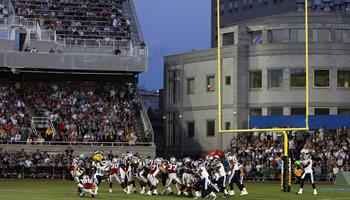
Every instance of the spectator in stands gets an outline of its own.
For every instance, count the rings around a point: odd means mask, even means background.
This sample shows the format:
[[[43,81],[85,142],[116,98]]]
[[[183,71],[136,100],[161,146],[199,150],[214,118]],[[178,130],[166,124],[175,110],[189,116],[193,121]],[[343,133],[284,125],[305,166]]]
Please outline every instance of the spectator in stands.
[[[140,48],[143,49],[144,49],[146,45],[144,41],[143,40],[140,44]]]
[[[37,53],[39,51],[35,48],[37,47],[33,47],[30,51],[32,53]]]
[[[115,55],[119,56],[121,53],[121,49],[120,51],[119,47],[117,47],[114,52],[115,54]]]
[[[54,54],[55,52],[53,48],[52,47],[49,51],[50,54]]]
[[[31,48],[29,46],[25,46],[27,47],[23,50],[26,52],[31,52]]]

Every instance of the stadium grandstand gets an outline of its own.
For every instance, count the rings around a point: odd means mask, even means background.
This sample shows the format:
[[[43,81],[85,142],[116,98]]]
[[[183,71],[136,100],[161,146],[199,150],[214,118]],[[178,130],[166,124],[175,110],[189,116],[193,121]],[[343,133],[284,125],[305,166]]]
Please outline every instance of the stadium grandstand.
[[[46,0],[33,1],[25,0],[1,0],[0,6],[0,148],[8,153],[15,152],[20,149],[29,154],[39,151],[51,156],[58,156],[67,149],[72,152],[71,156],[80,154],[91,155],[96,149],[118,152],[139,152],[141,156],[154,155],[153,130],[140,94],[137,87],[138,83],[138,74],[147,70],[148,55],[132,0],[74,0],[70,1]]]

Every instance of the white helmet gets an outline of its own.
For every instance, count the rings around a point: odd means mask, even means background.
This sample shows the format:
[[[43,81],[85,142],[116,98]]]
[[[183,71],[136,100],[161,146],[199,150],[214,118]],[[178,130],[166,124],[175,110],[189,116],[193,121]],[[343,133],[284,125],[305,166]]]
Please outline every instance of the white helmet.
[[[176,164],[177,160],[175,157],[171,157],[169,161],[170,161],[171,164]]]

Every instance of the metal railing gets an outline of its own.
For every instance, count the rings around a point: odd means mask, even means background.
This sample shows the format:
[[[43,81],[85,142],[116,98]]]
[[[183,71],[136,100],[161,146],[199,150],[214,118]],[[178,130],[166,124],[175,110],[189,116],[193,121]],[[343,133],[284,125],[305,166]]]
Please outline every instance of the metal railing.
[[[36,24],[37,24],[36,20],[27,19],[21,16],[11,16],[6,19],[6,25],[9,26],[18,26],[30,29],[36,29]]]
[[[56,134],[56,132],[51,120],[49,118],[45,117],[32,117],[31,121],[31,125],[32,131],[36,134],[38,133],[37,128],[50,128],[53,132],[53,134]]]
[[[142,98],[139,91],[136,92],[136,93],[139,98],[141,101],[140,100],[141,106],[141,116],[144,127],[145,133],[148,132],[150,132],[151,136],[151,140],[154,144],[154,131],[152,125],[152,124],[148,115],[148,113],[145,105],[143,101],[142,102]]]
[[[81,47],[98,48],[106,48],[106,47],[115,49],[114,48],[118,47],[122,49],[129,49],[130,47],[130,41],[128,40],[124,41],[120,40],[113,40],[95,39],[91,39],[71,38],[62,38],[59,34],[56,40],[58,46],[63,47],[72,47],[77,46]]]

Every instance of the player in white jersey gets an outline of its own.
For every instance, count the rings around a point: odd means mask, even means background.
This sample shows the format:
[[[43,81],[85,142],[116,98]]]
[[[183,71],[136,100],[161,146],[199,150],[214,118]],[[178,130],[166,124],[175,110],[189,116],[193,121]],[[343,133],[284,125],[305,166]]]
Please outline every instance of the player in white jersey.
[[[310,155],[309,154],[305,154],[303,159],[301,162],[301,166],[302,166],[304,170],[303,170],[304,172],[301,178],[301,181],[300,188],[297,194],[301,195],[303,192],[304,183],[305,179],[309,179],[312,185],[313,189],[313,195],[317,195],[318,194],[316,188],[314,180],[313,169],[312,170],[313,162]]]
[[[174,181],[175,183],[175,185],[178,192],[178,193],[176,194],[181,195],[180,185],[182,185],[181,181],[180,180],[177,175],[178,165],[177,166],[177,161],[175,157],[171,157],[169,161],[166,166],[166,169],[168,173],[168,179],[167,179],[165,187],[163,192],[161,193],[163,194],[167,193],[165,192],[172,193],[172,191],[170,186]]]
[[[110,169],[111,162],[106,160],[103,160],[99,162],[97,161],[93,161],[93,167],[95,168],[94,179],[95,182],[97,186],[95,190],[95,193],[96,195],[99,188],[100,183],[101,184],[103,178]]]
[[[208,169],[210,164],[207,162],[205,162],[199,166],[197,173],[199,175],[201,182],[202,188],[203,186],[202,194],[196,193],[196,195],[195,199],[197,199],[201,197],[206,197],[209,195],[214,200],[216,199],[216,195],[214,192],[214,191],[218,192],[219,190],[215,185],[214,186],[210,180],[209,175],[209,174],[207,170]]]
[[[120,162],[121,162],[119,158],[115,157],[112,160],[110,167],[110,171],[108,179],[109,188],[109,192],[111,193],[113,192],[112,187],[113,187],[113,183],[115,182],[121,185],[121,186],[124,190],[124,185],[122,183],[120,176],[119,168],[120,166]]]
[[[217,185],[219,188],[220,192],[224,193],[225,196],[229,194],[228,193],[226,189],[226,172],[224,166],[221,161],[217,158],[214,158],[212,166],[213,170],[215,170],[217,179],[216,180]]]
[[[77,158],[74,158],[70,167],[70,172],[72,176],[72,177],[76,183],[79,183],[80,181],[80,177],[84,172],[84,168],[82,167],[83,163],[83,162],[79,157],[75,157]],[[77,190],[78,194],[82,193],[81,192],[81,190],[79,186]]]
[[[248,193],[243,183],[243,177],[244,173],[242,163],[241,165],[236,157],[237,156],[229,156],[228,160],[230,165],[229,188],[230,187],[229,195],[232,196],[235,194],[233,188],[234,183],[236,183],[237,186],[241,192],[241,196],[247,195]]]

